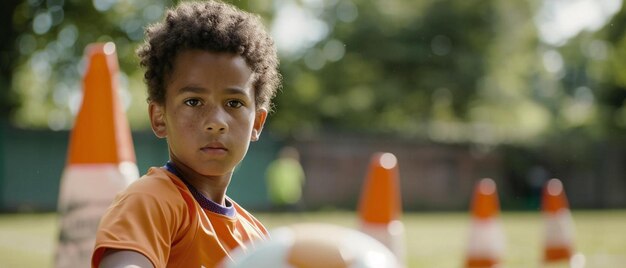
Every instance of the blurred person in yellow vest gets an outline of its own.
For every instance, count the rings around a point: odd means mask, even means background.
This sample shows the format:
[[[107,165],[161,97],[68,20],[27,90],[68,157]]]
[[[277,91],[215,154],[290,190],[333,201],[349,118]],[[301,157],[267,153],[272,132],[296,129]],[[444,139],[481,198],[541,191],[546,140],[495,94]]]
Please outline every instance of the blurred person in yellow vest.
[[[302,195],[302,187],[305,181],[305,174],[299,160],[299,153],[297,149],[290,146],[286,146],[280,150],[278,157],[267,167],[266,174],[268,194],[272,205],[272,210],[300,210],[302,207],[301,199]]]

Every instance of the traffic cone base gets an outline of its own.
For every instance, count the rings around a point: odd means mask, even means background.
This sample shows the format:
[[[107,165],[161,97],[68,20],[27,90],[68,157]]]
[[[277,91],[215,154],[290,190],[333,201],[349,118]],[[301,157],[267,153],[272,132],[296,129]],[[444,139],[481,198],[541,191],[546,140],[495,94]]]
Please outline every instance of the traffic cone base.
[[[542,202],[542,210],[545,224],[544,259],[544,263],[565,262],[569,262],[574,252],[573,247],[574,229],[573,220],[569,211],[567,199],[564,192],[563,185],[559,179],[551,179],[545,184]]]
[[[572,239],[574,235],[574,228],[571,216],[568,210],[563,210],[558,213],[554,214],[545,214],[544,219],[546,231],[545,236],[545,244],[548,249],[553,247],[557,248],[566,247],[573,244]]]
[[[500,221],[495,219],[485,220],[478,220],[474,219],[471,224],[471,231],[467,251],[467,267],[492,267],[491,265],[487,266],[478,265],[481,263],[499,263],[500,256],[503,256],[505,244],[504,237],[504,232]]]
[[[372,155],[368,168],[367,176],[364,183],[359,202],[358,211],[360,222],[360,230],[376,239],[389,248],[395,255],[400,263],[404,266],[405,260],[404,227],[400,219],[402,211],[397,159],[392,153],[376,153]]]
[[[545,260],[546,262],[559,261],[568,261],[572,253],[571,249],[567,247],[554,247],[550,248],[545,249]]]
[[[97,228],[101,217],[107,209],[115,194],[126,187],[132,178],[123,174],[129,172],[129,166],[134,166],[134,163],[118,164],[90,164],[70,165],[64,170],[59,200],[59,214],[61,214],[59,244],[57,250],[57,267],[84,267],[85,263],[90,263]]]
[[[466,267],[478,268],[483,267],[494,267],[498,266],[505,247],[505,237],[501,223],[498,218],[500,209],[496,185],[492,179],[487,178],[481,180],[476,184],[472,199],[471,210],[472,220],[471,220],[469,240],[466,252],[467,255],[465,263]]]
[[[497,266],[499,262],[495,261],[492,259],[468,259],[466,265],[466,267],[495,267]]]
[[[101,218],[117,193],[139,177],[130,129],[119,99],[117,84],[118,67],[114,43],[105,44],[91,44],[85,50],[87,66],[83,81],[83,96],[82,103],[71,132],[67,155],[67,162],[61,178],[58,206],[60,221],[60,235],[56,253],[55,268],[73,267],[89,267],[97,230]]]
[[[68,196],[74,199],[72,202],[81,202],[84,200],[92,203],[96,200],[105,200],[110,203],[113,198],[110,193],[115,193],[124,188],[134,180],[139,177],[138,170],[135,164],[131,162],[127,162],[119,164],[77,164],[66,167],[62,176],[62,184],[59,198],[59,204],[66,204]]]

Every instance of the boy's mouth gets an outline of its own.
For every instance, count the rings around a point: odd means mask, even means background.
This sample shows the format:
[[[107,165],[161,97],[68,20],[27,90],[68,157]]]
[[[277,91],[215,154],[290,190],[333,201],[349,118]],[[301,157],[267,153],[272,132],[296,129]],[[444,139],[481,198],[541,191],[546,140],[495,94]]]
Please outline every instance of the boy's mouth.
[[[200,148],[201,151],[208,154],[213,155],[221,155],[226,154],[226,153],[228,150],[224,145],[218,142],[212,142],[214,143],[210,143]]]

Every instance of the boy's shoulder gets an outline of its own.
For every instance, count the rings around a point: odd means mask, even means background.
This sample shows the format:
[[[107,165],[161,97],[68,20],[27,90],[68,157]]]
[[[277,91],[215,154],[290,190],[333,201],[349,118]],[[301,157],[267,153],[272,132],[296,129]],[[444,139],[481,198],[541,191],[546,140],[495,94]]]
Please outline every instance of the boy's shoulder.
[[[177,179],[174,175],[167,172],[164,168],[156,167],[151,167],[147,173],[132,183],[125,189],[117,195],[112,205],[114,207],[124,207],[131,210],[135,209],[144,210],[152,210],[163,211],[163,209],[168,208],[167,210],[176,213],[184,211],[188,204],[186,201],[189,197],[185,198],[184,188],[184,184]]]
[[[146,174],[137,180],[132,183],[127,187],[126,192],[130,194],[135,193],[149,193],[161,196],[169,194],[174,194],[179,195],[179,186],[173,178],[171,178],[172,175],[167,172],[164,168],[158,167],[151,167]]]

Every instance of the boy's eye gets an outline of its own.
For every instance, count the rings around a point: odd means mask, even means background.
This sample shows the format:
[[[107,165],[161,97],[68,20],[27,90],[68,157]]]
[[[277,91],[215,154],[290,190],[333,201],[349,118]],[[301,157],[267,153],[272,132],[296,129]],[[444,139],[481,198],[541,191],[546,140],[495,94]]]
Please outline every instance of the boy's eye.
[[[244,105],[243,104],[241,101],[237,100],[231,100],[227,102],[227,106],[233,108],[238,108]]]
[[[185,100],[184,103],[185,104],[188,106],[193,107],[197,106],[201,104],[200,100],[196,99],[187,99],[189,100]]]

